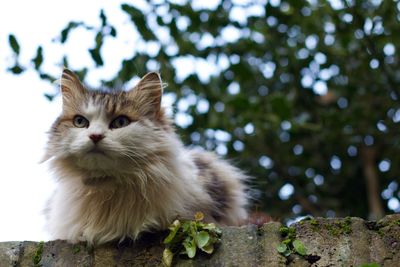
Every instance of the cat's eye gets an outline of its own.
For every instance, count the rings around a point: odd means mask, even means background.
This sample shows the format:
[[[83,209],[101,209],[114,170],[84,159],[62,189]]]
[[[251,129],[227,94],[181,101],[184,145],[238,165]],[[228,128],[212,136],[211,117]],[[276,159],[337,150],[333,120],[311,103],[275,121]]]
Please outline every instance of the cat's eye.
[[[76,115],[73,120],[73,123],[75,127],[80,128],[87,128],[89,125],[89,121],[84,117],[80,115]]]
[[[123,116],[119,116],[113,120],[110,124],[110,129],[115,129],[124,127],[130,124],[131,121],[125,116],[121,115]]]

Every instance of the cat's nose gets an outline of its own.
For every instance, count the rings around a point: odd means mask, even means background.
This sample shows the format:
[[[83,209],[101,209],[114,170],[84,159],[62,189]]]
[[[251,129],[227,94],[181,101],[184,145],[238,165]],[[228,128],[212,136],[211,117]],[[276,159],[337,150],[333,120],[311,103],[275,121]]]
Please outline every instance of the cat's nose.
[[[89,135],[89,137],[95,144],[97,143],[105,137],[104,135],[100,134],[93,134]]]

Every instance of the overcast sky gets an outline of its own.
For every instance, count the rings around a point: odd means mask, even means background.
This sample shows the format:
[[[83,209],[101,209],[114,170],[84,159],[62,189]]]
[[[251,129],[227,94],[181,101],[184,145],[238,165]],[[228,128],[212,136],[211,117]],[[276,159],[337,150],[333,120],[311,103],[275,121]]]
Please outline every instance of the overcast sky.
[[[21,240],[48,240],[48,236],[44,230],[44,219],[41,212],[54,187],[52,180],[45,164],[38,164],[42,156],[47,136],[46,132],[60,111],[60,99],[50,102],[44,97],[44,92],[55,92],[56,88],[52,84],[40,80],[33,71],[28,71],[20,75],[13,75],[5,71],[13,63],[12,54],[7,44],[9,32],[15,34],[21,46],[21,61],[26,64],[34,56],[37,45],[44,44],[46,62],[43,68],[55,74],[61,72],[61,66],[57,67],[55,63],[59,61],[63,54],[69,53],[72,67],[90,66],[92,63],[85,49],[93,45],[93,37],[83,31],[73,34],[69,43],[64,47],[51,43],[51,39],[57,36],[62,28],[71,20],[83,20],[89,24],[98,25],[99,21],[98,17],[101,8],[105,8],[108,19],[120,29],[127,31],[132,31],[128,18],[120,11],[120,1],[62,1],[38,0],[36,1],[8,1],[0,3],[0,81],[0,114],[2,125],[0,129],[0,210],[1,214],[0,227],[0,241]],[[112,76],[118,69],[121,58],[126,57],[121,51],[131,51],[130,47],[134,41],[134,37],[131,33],[115,42],[108,42],[104,52],[113,51],[112,56],[106,58],[107,65],[90,76],[90,82],[95,85],[101,77],[107,78]]]

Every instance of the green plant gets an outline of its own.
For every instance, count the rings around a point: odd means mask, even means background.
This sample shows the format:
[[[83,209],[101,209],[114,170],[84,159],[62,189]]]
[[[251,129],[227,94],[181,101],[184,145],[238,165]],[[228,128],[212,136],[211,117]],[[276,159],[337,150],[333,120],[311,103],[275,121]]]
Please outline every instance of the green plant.
[[[40,263],[42,257],[44,245],[44,242],[42,241],[40,242],[39,242],[34,255],[33,256],[32,260],[33,262],[33,266],[35,267],[42,266],[38,264]]]
[[[353,233],[352,232],[351,226],[352,222],[350,217],[346,217],[344,220],[340,220],[333,223],[325,226],[328,231],[330,235],[334,236],[338,236],[343,234],[347,234],[346,235]]]
[[[195,220],[176,220],[169,226],[170,234],[163,240],[166,247],[164,250],[162,261],[165,266],[171,266],[174,255],[178,254],[182,255],[186,255],[190,258],[194,258],[198,249],[208,254],[213,253],[215,244],[220,241],[221,231],[214,223],[203,223],[204,215],[200,212],[195,213]]]
[[[73,248],[73,254],[78,254],[80,251],[81,250],[80,245],[74,245]]]
[[[366,264],[362,264],[358,267],[379,267],[381,266],[377,263],[364,263]]]
[[[281,227],[280,230],[281,235],[285,238],[277,247],[277,251],[281,254],[286,257],[290,256],[292,253],[296,253],[302,256],[308,255],[307,254],[307,250],[303,243],[300,240],[296,239],[296,232],[295,228],[291,227]]]

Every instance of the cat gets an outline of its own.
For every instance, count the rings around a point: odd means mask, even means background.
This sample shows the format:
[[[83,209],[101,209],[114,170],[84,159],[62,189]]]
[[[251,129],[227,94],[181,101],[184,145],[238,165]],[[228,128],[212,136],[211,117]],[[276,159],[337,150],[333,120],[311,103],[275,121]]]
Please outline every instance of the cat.
[[[128,238],[134,240],[143,232],[163,230],[176,218],[193,219],[194,214],[199,211],[204,214],[205,221],[223,225],[238,226],[246,221],[248,198],[246,194],[246,181],[249,177],[238,169],[210,152],[185,148],[175,131],[161,104],[163,85],[159,74],[154,72],[146,74],[133,89],[128,91],[98,91],[86,89],[77,76],[68,69],[64,69],[59,83],[62,97],[62,112],[51,127],[44,161],[48,160],[57,180],[57,187],[46,208],[47,227],[53,239],[63,239],[73,243],[83,241],[96,245]]]

